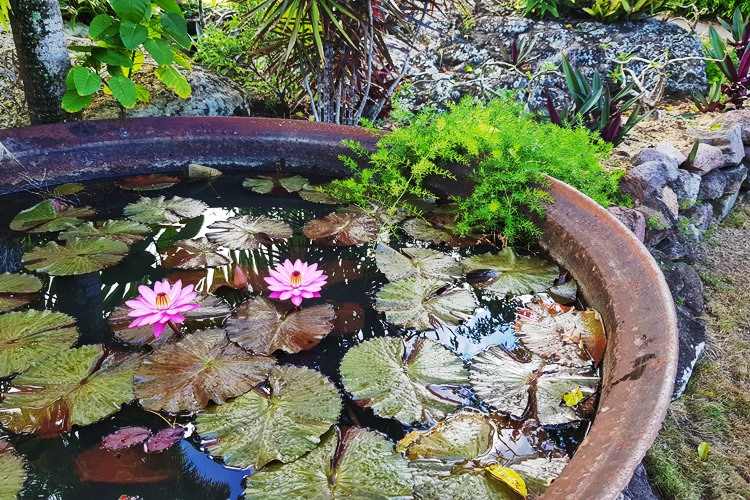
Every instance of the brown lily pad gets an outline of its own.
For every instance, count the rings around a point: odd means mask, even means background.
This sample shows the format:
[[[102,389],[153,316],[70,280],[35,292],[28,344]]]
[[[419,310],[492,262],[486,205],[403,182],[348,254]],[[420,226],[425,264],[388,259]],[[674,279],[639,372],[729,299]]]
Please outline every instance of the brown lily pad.
[[[180,182],[180,178],[178,177],[156,174],[148,174],[150,175],[133,176],[118,180],[115,184],[122,189],[132,191],[149,191],[165,189],[173,186]]]
[[[173,248],[168,251],[162,265],[168,268],[189,269],[201,269],[224,266],[230,263],[229,258],[219,253],[217,247],[205,237],[193,240],[186,240],[178,242]]]
[[[151,432],[149,429],[142,427],[135,426],[121,428],[103,438],[101,443],[101,447],[107,450],[114,451],[125,449],[138,445],[146,441],[151,436]]]
[[[291,237],[293,233],[291,226],[285,222],[262,216],[260,217],[242,216],[211,224],[208,229],[212,231],[207,234],[208,239],[217,245],[227,248],[241,250],[253,250],[262,245],[270,244],[275,241],[282,241]]]
[[[381,225],[370,216],[361,212],[353,210],[347,210],[332,213],[322,218],[308,222],[303,229],[304,236],[321,243],[337,246],[353,246],[368,243],[376,240]]]
[[[166,328],[160,337],[154,337],[153,328],[151,325],[135,328],[129,328],[128,325],[135,319],[127,315],[132,310],[124,305],[114,309],[108,318],[109,324],[113,331],[115,338],[126,344],[136,346],[157,346],[169,342],[175,334],[170,328]]]
[[[95,447],[84,451],[75,458],[75,471],[82,482],[113,484],[148,484],[164,482],[170,479],[176,469],[170,468],[168,463],[146,460],[146,455],[141,448],[130,448],[116,452],[108,451],[98,447]]]

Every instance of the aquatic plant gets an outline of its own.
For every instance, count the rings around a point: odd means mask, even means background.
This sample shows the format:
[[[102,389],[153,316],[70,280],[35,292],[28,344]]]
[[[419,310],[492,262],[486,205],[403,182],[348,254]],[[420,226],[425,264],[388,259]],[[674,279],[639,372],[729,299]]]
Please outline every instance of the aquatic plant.
[[[304,299],[316,298],[320,297],[320,291],[327,282],[328,276],[321,270],[317,269],[317,263],[311,264],[304,263],[298,259],[293,263],[288,259],[269,271],[270,276],[264,278],[271,291],[270,298],[283,301],[290,300],[295,306],[299,307]]]
[[[140,294],[138,298],[126,301],[126,305],[132,309],[128,316],[135,318],[128,327],[135,328],[149,325],[153,326],[154,336],[158,338],[163,332],[167,324],[174,329],[176,324],[182,324],[185,320],[184,313],[198,308],[199,306],[196,302],[196,293],[193,289],[193,285],[188,285],[183,288],[181,279],[172,286],[166,279],[160,282],[156,282],[153,289],[142,284],[138,289]]]

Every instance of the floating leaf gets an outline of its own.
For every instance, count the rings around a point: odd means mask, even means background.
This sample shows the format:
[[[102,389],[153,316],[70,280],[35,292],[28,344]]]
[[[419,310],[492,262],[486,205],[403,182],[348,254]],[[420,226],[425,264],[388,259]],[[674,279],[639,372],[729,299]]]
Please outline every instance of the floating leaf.
[[[348,210],[346,211],[334,212],[320,219],[316,219],[309,222],[303,227],[303,233],[310,239],[318,241],[322,240],[327,243],[338,246],[351,246],[364,244],[374,241],[378,235],[380,224],[373,218],[359,211]]]
[[[420,330],[427,330],[443,324],[450,325],[457,325],[470,318],[478,304],[475,295],[468,289],[463,287],[447,286],[443,281],[435,279],[409,278],[384,285],[377,293],[375,308],[386,315],[386,319],[391,323]]]
[[[568,392],[563,395],[563,400],[566,405],[570,407],[573,407],[577,405],[586,398],[582,391],[580,387],[576,387],[576,388]]]
[[[192,240],[184,240],[179,242],[171,249],[167,253],[163,263],[166,268],[189,269],[202,269],[227,265],[231,262],[227,257],[218,252],[217,246],[206,238],[200,238]]]
[[[207,295],[200,298],[198,301],[199,308],[183,313],[187,320],[192,321],[208,321],[223,320],[231,314],[232,310],[230,306],[223,300],[215,296]]]
[[[496,464],[492,464],[484,470],[493,478],[504,483],[507,486],[516,493],[524,498],[528,496],[528,493],[525,481],[521,475],[513,469]]]
[[[18,498],[19,493],[23,486],[27,475],[23,459],[17,455],[11,446],[4,441],[0,441],[0,499],[5,500],[14,500]]]
[[[246,178],[243,182],[243,187],[259,194],[267,194],[272,192],[277,186],[289,193],[299,192],[304,188],[308,186],[308,180],[302,176],[297,175],[288,177],[278,178],[267,176],[260,176],[256,178]]]
[[[224,405],[213,407],[198,416],[196,423],[198,432],[205,438],[212,436],[217,438],[216,444],[208,447],[212,453],[223,457],[225,463],[231,466],[260,468],[275,460],[287,463],[295,460],[316,447],[322,435],[336,422],[341,411],[341,398],[335,386],[319,372],[304,367],[288,366],[273,367],[268,380],[269,393],[259,388],[249,392]]]
[[[170,448],[182,440],[185,434],[185,430],[181,427],[178,426],[173,428],[166,428],[161,430],[147,440],[145,444],[146,452],[150,454],[160,453]]]
[[[148,174],[150,175],[133,176],[118,180],[115,184],[122,189],[132,191],[149,191],[165,189],[173,186],[180,182],[180,178],[178,177],[156,174]]]
[[[357,498],[362,499],[411,499],[412,489],[412,476],[406,461],[398,454],[394,452],[392,443],[379,433],[354,426],[342,432],[339,439],[337,433],[330,433],[316,449],[300,459],[289,464],[270,466],[252,475],[248,480],[245,498],[250,499],[284,500],[296,498],[339,499]]]
[[[285,190],[290,193],[301,191],[306,185],[307,187],[309,181],[305,178],[296,174],[295,176],[292,176],[278,179],[279,185]]]
[[[43,272],[55,276],[64,276],[85,274],[98,271],[111,266],[121,261],[128,252],[128,247],[124,242],[103,238],[97,239],[74,240],[67,242],[63,247],[55,242],[50,242],[43,246],[35,248],[23,255],[23,262],[27,269]]]
[[[21,373],[52,355],[69,348],[78,338],[74,319],[65,314],[56,312],[31,310],[23,312],[14,312],[0,315],[0,379],[16,373]]]
[[[285,222],[262,216],[260,217],[242,216],[211,224],[208,229],[214,231],[207,234],[208,239],[212,242],[226,248],[242,250],[253,250],[262,245],[290,238],[293,233],[291,226]]]
[[[45,200],[30,208],[22,211],[16,215],[10,224],[10,228],[15,231],[23,231],[35,233],[60,231],[77,225],[82,223],[82,219],[93,217],[96,211],[89,207],[74,207],[58,200]]]
[[[518,498],[504,482],[496,480],[486,469],[479,467],[468,468],[459,472],[453,472],[453,465],[440,462],[422,461],[412,463],[415,483],[414,492],[414,498],[421,500],[475,500],[479,499],[488,500],[514,500]]]
[[[563,402],[565,395],[578,390],[587,396],[594,394],[599,383],[599,378],[581,375],[575,371],[554,365],[550,365],[544,368],[543,372],[536,381],[536,395],[537,417],[541,425],[557,425],[582,420],[580,416],[568,405]]]
[[[188,167],[188,178],[192,180],[203,180],[207,181],[215,179],[223,175],[222,171],[214,168],[202,165],[195,163],[191,163]]]
[[[70,430],[73,425],[84,426],[94,423],[118,411],[122,405],[133,400],[133,376],[139,359],[130,357],[121,362],[114,356],[104,357],[102,345],[92,345],[69,350],[62,350],[15,378],[12,382],[10,391],[0,405],[0,422],[13,433],[35,433],[52,434]]]
[[[402,226],[405,232],[410,236],[418,240],[447,244],[454,242],[455,238],[451,232],[434,226],[427,221],[421,218],[413,218],[404,222]]]
[[[112,311],[108,318],[108,322],[114,333],[115,338],[128,345],[139,346],[150,345],[155,346],[163,344],[172,339],[175,334],[170,328],[166,328],[160,337],[154,337],[153,328],[150,324],[144,327],[132,328],[127,327],[134,320],[127,314],[133,310],[125,306],[121,306]]]
[[[307,185],[297,194],[304,200],[313,203],[333,205],[339,204],[340,202],[319,188]]]
[[[75,458],[75,472],[82,483],[114,484],[119,490],[124,485],[134,485],[160,483],[171,480],[178,469],[171,465],[163,462],[149,461],[141,448],[130,448],[113,452],[105,450],[99,447],[94,447],[79,453]]]
[[[511,248],[507,247],[497,254],[488,253],[470,257],[463,262],[468,278],[472,280],[472,275],[482,277],[481,281],[475,285],[499,296],[504,297],[508,294],[518,295],[541,292],[550,287],[559,274],[559,270],[557,266],[543,259],[533,257],[517,256]]]
[[[463,275],[462,265],[450,255],[435,250],[422,248],[403,248],[400,253],[387,245],[379,244],[375,250],[375,257],[378,268],[385,275],[390,282],[408,278],[419,277],[429,279],[442,280],[449,282]]]
[[[77,194],[81,192],[85,189],[84,185],[77,183],[69,183],[67,184],[63,184],[58,186],[53,189],[52,194],[55,196],[62,197],[71,196]]]
[[[282,350],[288,353],[295,353],[315,347],[326,336],[332,331],[335,316],[333,306],[326,304],[307,307],[286,313],[280,312],[272,302],[262,297],[256,297],[242,304],[227,322],[226,329],[230,339],[245,348],[261,354],[271,354],[278,350]]]
[[[77,239],[95,239],[103,237],[108,239],[120,241],[128,245],[144,239],[150,232],[150,227],[133,221],[125,220],[108,220],[101,223],[96,224],[89,222],[67,230],[60,235],[60,239],[67,241]]]
[[[495,435],[495,429],[486,415],[473,411],[464,410],[456,413],[439,422],[432,428],[426,431],[413,431],[408,434],[398,443],[397,450],[404,452],[409,460],[414,460],[422,458],[447,460],[453,462],[471,460],[487,453],[492,449]]]
[[[140,444],[146,441],[151,436],[151,432],[149,429],[142,427],[124,427],[104,437],[101,442],[101,447],[107,450],[116,451],[132,447]]]
[[[440,418],[457,407],[458,403],[440,397],[433,387],[462,385],[468,383],[468,373],[459,357],[433,341],[422,339],[417,340],[408,354],[404,342],[397,338],[375,338],[351,348],[342,359],[340,370],[344,386],[354,399],[372,408],[377,415],[396,419],[406,424],[422,421],[429,417]]]
[[[33,299],[32,295],[40,291],[42,287],[42,283],[36,276],[20,273],[15,274],[9,273],[0,274],[0,312],[4,312],[9,311],[30,303]]]
[[[252,191],[259,194],[267,194],[274,190],[274,182],[272,178],[262,177],[264,178],[247,178],[242,182],[243,187]]]
[[[515,417],[522,417],[528,404],[529,390],[537,375],[538,370],[542,367],[543,363],[539,358],[533,358],[528,364],[518,361],[504,350],[498,347],[491,347],[477,355],[472,361],[470,373],[471,385],[478,397],[488,404]]]
[[[554,457],[546,458],[545,457],[528,459],[514,465],[511,467],[523,477],[529,491],[534,496],[540,496],[544,491],[562,472],[570,460],[566,457]]]
[[[144,408],[155,411],[164,411],[172,413],[199,411],[207,406],[210,401],[221,404],[232,398],[243,394],[265,379],[275,362],[274,358],[252,355],[227,340],[224,331],[216,329],[196,332],[173,344],[166,345],[155,351],[143,360],[134,379],[135,393]]]
[[[168,200],[163,196],[154,198],[142,197],[139,201],[127,205],[124,209],[124,215],[129,219],[146,224],[155,225],[167,225],[179,223],[181,220],[194,218],[203,214],[209,207],[204,203],[198,200],[176,196]]]

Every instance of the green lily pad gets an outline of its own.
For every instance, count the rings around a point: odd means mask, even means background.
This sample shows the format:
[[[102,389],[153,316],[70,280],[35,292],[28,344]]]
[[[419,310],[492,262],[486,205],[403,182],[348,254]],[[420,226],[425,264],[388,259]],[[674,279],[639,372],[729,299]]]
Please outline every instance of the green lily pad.
[[[309,181],[304,177],[297,175],[288,177],[282,178],[281,177],[278,181],[281,187],[285,190],[290,193],[301,191],[304,187],[308,185]]]
[[[351,348],[342,359],[340,370],[343,384],[354,399],[372,408],[377,415],[396,419],[405,424],[424,421],[428,417],[438,419],[455,409],[460,403],[441,397],[436,389],[447,386],[460,386],[468,383],[468,373],[459,357],[440,345],[430,340],[418,339],[408,353],[403,340],[396,338],[375,338]]]
[[[513,465],[512,468],[522,476],[526,483],[529,493],[536,496],[540,496],[546,489],[562,472],[570,460],[566,457],[542,457],[538,458],[528,459]]]
[[[355,427],[347,429],[340,434],[331,432],[316,449],[300,459],[289,464],[269,466],[249,477],[245,495],[247,499],[285,500],[294,498],[337,499],[411,499],[412,487],[412,476],[406,461],[398,454],[393,451],[393,444],[379,433],[361,428]]]
[[[64,276],[85,274],[102,270],[120,262],[128,252],[128,245],[122,242],[105,238],[97,239],[73,240],[62,246],[54,242],[50,242],[43,246],[35,248],[24,254],[22,261],[27,269],[43,272],[55,276]]]
[[[437,279],[409,278],[384,285],[377,293],[375,309],[385,314],[388,321],[395,324],[420,330],[426,330],[442,325],[455,326],[470,318],[478,304],[475,294],[465,287],[449,286],[443,281]]]
[[[274,358],[252,355],[229,341],[222,329],[196,331],[176,343],[166,345],[158,349],[145,358],[138,369],[134,380],[135,394],[144,408],[155,411],[165,411],[170,413],[195,412],[205,408],[211,400],[220,405],[232,398],[245,393],[264,380],[275,363]]]
[[[516,500],[520,497],[501,481],[495,479],[484,467],[471,467],[458,471],[454,471],[453,466],[442,462],[419,461],[412,464],[414,476],[414,500],[475,500],[479,499],[488,500]]]
[[[171,225],[176,224],[183,220],[197,217],[203,214],[209,207],[201,201],[189,198],[184,198],[176,196],[168,200],[163,196],[153,198],[143,197],[138,201],[127,205],[124,209],[124,215],[129,219],[146,224],[153,225]]]
[[[107,319],[109,324],[113,331],[114,337],[125,344],[138,347],[147,345],[154,347],[167,343],[173,338],[175,334],[170,328],[166,328],[160,337],[155,337],[151,325],[135,328],[129,328],[128,325],[134,320],[127,314],[133,310],[124,305],[114,309]]]
[[[15,231],[23,231],[36,233],[57,231],[64,230],[82,223],[82,219],[92,218],[96,213],[91,207],[74,207],[58,200],[45,200],[30,208],[22,211],[11,221],[10,228]]]
[[[62,197],[71,196],[79,193],[85,190],[85,185],[78,183],[67,183],[55,187],[52,192],[53,196]]]
[[[518,418],[522,417],[528,404],[530,389],[543,365],[543,361],[539,358],[533,356],[530,362],[525,363],[518,360],[501,348],[493,346],[474,357],[471,363],[470,375],[472,388],[480,399],[501,411]]]
[[[398,444],[397,449],[404,452],[409,460],[414,460],[422,458],[445,460],[455,462],[474,459],[487,453],[493,448],[495,433],[495,429],[487,415],[474,411],[464,410],[453,414],[437,423],[433,428],[425,431],[413,431],[406,435]]]
[[[356,210],[343,210],[345,211],[334,212],[322,218],[313,220],[304,225],[303,234],[310,239],[338,246],[355,246],[375,241],[378,236],[380,225],[377,221],[368,215]]]
[[[276,241],[281,241],[292,237],[293,232],[291,226],[285,222],[261,216],[261,217],[242,216],[211,224],[208,229],[214,231],[207,234],[207,238],[212,242],[226,248],[242,250],[253,250],[262,245],[266,245]]]
[[[580,420],[582,416],[575,412],[574,408],[567,405],[564,400],[564,396],[572,391],[581,391],[585,397],[595,394],[600,381],[599,377],[582,375],[576,370],[556,365],[548,365],[536,381],[536,396],[537,418],[542,425],[558,425]]]
[[[193,163],[188,166],[188,179],[199,181],[197,180],[209,181],[213,180],[223,175],[222,171],[215,168],[210,167],[195,163]]]
[[[231,262],[229,258],[218,252],[218,247],[206,238],[200,238],[192,240],[185,240],[177,242],[174,247],[167,251],[163,263],[164,267],[168,268],[187,269],[203,269],[227,265]]]
[[[322,437],[338,419],[342,406],[341,397],[331,381],[318,372],[307,368],[292,366],[280,366],[272,369],[268,381],[269,389],[257,388],[224,405],[212,407],[197,417],[196,424],[198,433],[204,438],[217,438],[216,444],[208,446],[211,453],[222,457],[227,465],[246,468],[251,466],[258,469],[275,460],[287,463],[295,460],[316,447]]]
[[[279,178],[268,176],[260,176],[256,178],[246,178],[243,182],[243,187],[259,194],[267,194],[273,191],[277,186],[289,193],[299,192],[308,185],[308,180],[302,176],[296,175],[294,176]]]
[[[385,275],[390,282],[408,278],[417,277],[428,279],[444,280],[446,282],[450,282],[459,277],[463,276],[463,269],[461,264],[451,255],[430,249],[422,248],[403,248],[400,252],[386,245],[378,244],[375,250],[375,257],[378,268]]]
[[[133,376],[140,358],[128,357],[123,360],[113,355],[103,358],[104,351],[101,345],[91,345],[68,350],[62,350],[12,380],[10,391],[0,405],[0,423],[13,433],[40,433],[45,435],[68,431],[75,425],[86,426],[98,421],[118,411],[122,405],[133,400]]]
[[[414,239],[436,243],[447,244],[454,242],[455,236],[448,230],[433,226],[431,223],[422,218],[411,218],[404,222],[402,227],[406,233]]]
[[[298,192],[299,196],[304,200],[313,203],[332,205],[341,204],[338,200],[334,198],[320,188],[308,185]]]
[[[559,267],[545,260],[535,257],[517,256],[509,246],[497,254],[488,253],[467,258],[463,262],[468,278],[472,280],[472,274],[481,277],[481,281],[475,284],[480,288],[504,298],[507,294],[518,295],[542,292],[550,287],[559,274]]]
[[[274,180],[271,178],[263,177],[261,178],[247,178],[242,182],[243,187],[252,191],[259,194],[267,194],[274,190]]]
[[[12,447],[6,441],[0,441],[0,500],[16,500],[20,491],[24,484],[27,476],[24,461],[20,456],[16,454]]]
[[[333,306],[326,304],[307,307],[287,313],[280,312],[272,302],[262,297],[256,297],[242,304],[228,321],[225,327],[230,339],[245,348],[260,354],[271,354],[278,350],[282,350],[288,353],[296,353],[314,347],[332,331],[335,315]]]
[[[41,290],[43,284],[36,276],[20,273],[15,274],[9,273],[0,274],[0,312],[4,312],[9,311],[30,303],[33,299],[33,295]]]
[[[125,220],[108,220],[101,223],[96,224],[89,222],[68,230],[60,234],[60,239],[67,241],[78,239],[92,239],[105,238],[120,241],[128,245],[144,239],[151,231],[148,226],[133,221]]]
[[[65,314],[56,312],[30,310],[22,312],[14,312],[0,315],[0,378],[23,372],[50,356],[73,345],[78,337],[74,319]]]

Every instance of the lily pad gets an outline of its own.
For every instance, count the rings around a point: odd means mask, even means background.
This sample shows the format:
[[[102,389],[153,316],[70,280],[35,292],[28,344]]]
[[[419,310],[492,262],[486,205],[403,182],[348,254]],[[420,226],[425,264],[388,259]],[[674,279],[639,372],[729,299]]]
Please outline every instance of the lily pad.
[[[528,404],[530,388],[536,379],[538,371],[543,367],[543,361],[535,357],[528,363],[520,362],[500,347],[491,347],[478,355],[472,360],[470,375],[472,387],[479,398],[486,403],[514,417],[522,417]]]
[[[6,441],[0,441],[0,500],[14,500],[18,498],[18,495],[24,484],[27,476],[24,461],[20,456],[16,454],[12,447]]]
[[[67,241],[78,239],[97,239],[102,237],[123,242],[128,245],[144,239],[150,232],[150,227],[133,221],[125,220],[108,220],[101,223],[95,224],[91,222],[86,223],[61,233],[60,239]]]
[[[65,314],[56,312],[31,310],[22,312],[14,312],[0,315],[0,379],[16,373],[21,373],[33,366],[58,352],[69,348],[78,339],[78,333],[75,326],[75,319]]]
[[[408,353],[403,340],[396,338],[375,338],[351,348],[342,359],[340,370],[343,384],[354,399],[371,408],[379,416],[396,419],[405,424],[423,421],[429,417],[435,419],[443,417],[458,406],[457,402],[440,397],[436,389],[445,386],[459,386],[468,383],[468,373],[461,359],[440,345],[430,340],[418,339]]]
[[[192,240],[184,240],[176,243],[176,245],[167,252],[163,264],[166,268],[187,269],[202,269],[227,265],[231,262],[229,258],[218,252],[217,246],[206,238],[199,238]]]
[[[30,208],[19,212],[10,223],[10,228],[15,231],[23,231],[35,233],[61,231],[82,223],[82,219],[92,218],[96,213],[91,207],[74,207],[58,200],[45,200]]]
[[[62,246],[54,242],[50,242],[43,246],[34,248],[23,255],[23,264],[30,270],[43,272],[53,276],[64,276],[85,274],[102,270],[120,262],[128,252],[128,245],[122,242],[105,238],[97,239],[73,240]]]
[[[41,290],[42,286],[42,282],[35,276],[22,273],[5,273],[0,275],[0,312],[6,312],[30,303],[33,299],[33,295]]]
[[[74,195],[79,193],[85,190],[85,185],[78,183],[70,183],[66,184],[63,184],[55,187],[52,192],[53,195],[59,197],[65,197]]]
[[[318,187],[308,185],[298,192],[299,196],[304,200],[313,203],[332,205],[340,204],[339,201],[328,194]]]
[[[170,448],[182,440],[185,435],[185,429],[179,426],[173,428],[169,427],[161,430],[154,435],[148,438],[145,444],[145,451],[150,454],[160,453]]]
[[[303,232],[309,239],[331,244],[337,246],[355,246],[375,241],[381,226],[376,220],[364,213],[354,210],[347,210],[332,213],[322,218],[310,221],[303,227]]]
[[[247,499],[272,499],[285,500],[294,498],[337,499],[359,498],[364,499],[411,499],[412,487],[412,476],[407,463],[401,456],[393,451],[393,444],[379,433],[356,427],[347,429],[340,434],[330,433],[318,447],[302,458],[292,463],[267,467],[249,478],[245,495]]]
[[[409,460],[414,460],[422,458],[445,460],[455,462],[475,459],[487,453],[492,449],[495,435],[495,429],[487,416],[475,411],[464,410],[454,414],[439,422],[432,428],[426,431],[412,431],[399,441],[397,449],[404,452]]]
[[[293,176],[278,179],[279,185],[285,190],[290,193],[301,191],[304,187],[308,185],[309,181],[304,177],[297,175]]]
[[[289,193],[299,192],[308,185],[308,180],[302,176],[296,175],[288,177],[278,178],[267,176],[260,176],[256,178],[246,178],[243,182],[243,187],[259,194],[267,194],[272,192],[277,186]]]
[[[575,412],[573,408],[565,404],[564,396],[571,391],[580,390],[584,395],[589,396],[595,394],[600,380],[599,377],[580,375],[577,371],[555,365],[551,365],[544,368],[536,383],[536,395],[537,417],[541,425],[556,425],[581,420],[581,416]]]
[[[543,259],[525,256],[517,256],[509,246],[497,254],[488,253],[475,256],[465,259],[463,263],[470,281],[474,278],[480,277],[479,282],[475,283],[479,288],[484,289],[500,297],[504,297],[509,294],[518,295],[542,292],[551,286],[559,274],[559,270],[557,266]]]
[[[144,408],[155,411],[165,411],[170,413],[196,412],[206,407],[210,401],[221,404],[232,398],[243,394],[265,379],[275,362],[274,358],[252,355],[227,340],[224,331],[216,329],[196,332],[173,344],[165,345],[145,358],[138,369],[134,381],[135,393]]]
[[[199,298],[197,302],[199,306],[199,308],[183,313],[187,320],[192,321],[212,321],[223,320],[233,312],[230,305],[223,300],[213,295],[206,295]]]
[[[168,200],[163,196],[152,198],[142,197],[139,201],[127,205],[124,209],[124,215],[129,219],[146,224],[153,225],[169,225],[176,224],[185,219],[191,219],[201,215],[210,207],[201,201],[189,198],[182,198],[176,195]]]
[[[145,427],[127,427],[121,428],[103,438],[101,442],[101,447],[111,451],[116,451],[132,447],[144,443],[151,435],[151,431]]]
[[[465,287],[449,286],[442,281],[436,279],[408,278],[384,285],[377,293],[375,308],[386,315],[386,319],[391,323],[420,330],[431,329],[441,325],[457,325],[470,318],[478,304],[473,292]]]
[[[528,459],[512,466],[514,470],[520,473],[527,485],[529,492],[533,495],[540,495],[562,472],[565,467],[569,462],[568,457],[541,457],[539,458]]]
[[[175,334],[170,328],[166,328],[160,337],[155,337],[151,325],[135,328],[129,328],[128,325],[134,320],[127,314],[133,310],[125,306],[120,306],[113,310],[108,318],[108,322],[113,331],[115,338],[126,344],[139,347],[144,345],[157,346],[166,343],[172,339]]]
[[[246,468],[251,466],[258,469],[275,460],[287,463],[295,460],[316,447],[321,437],[338,419],[342,406],[341,397],[331,381],[318,372],[307,368],[294,366],[280,366],[272,369],[268,380],[269,390],[257,388],[224,405],[212,407],[206,412],[199,415],[196,421],[197,430],[203,438],[216,438],[216,443],[208,446],[211,453],[222,457],[227,465]]]
[[[69,350],[62,350],[15,378],[12,382],[10,391],[0,405],[0,422],[13,433],[33,433],[52,434],[68,431],[75,425],[84,426],[94,423],[118,411],[122,405],[133,400],[133,376],[140,358],[130,357],[123,360],[113,355],[106,357],[101,345],[92,345]]]
[[[335,315],[333,306],[326,304],[307,307],[286,313],[280,312],[272,302],[262,297],[256,297],[242,304],[227,322],[226,329],[230,339],[245,348],[260,354],[271,354],[278,350],[282,350],[288,353],[295,353],[313,348],[332,331]]]
[[[285,222],[261,216],[260,217],[242,216],[211,224],[208,229],[214,231],[207,234],[208,239],[212,242],[226,248],[242,250],[254,250],[260,246],[287,239],[291,237],[293,233],[291,226]]]
[[[411,218],[404,222],[402,227],[407,234],[417,240],[427,241],[435,243],[448,244],[454,242],[455,236],[448,230],[433,226],[430,222],[422,218]]]
[[[430,249],[422,248],[403,248],[400,252],[386,245],[378,244],[375,250],[375,257],[378,268],[385,275],[390,282],[413,277],[442,280],[449,282],[464,275],[462,265],[451,255]]]
[[[474,500],[478,499],[489,500],[516,500],[520,497],[514,492],[502,481],[496,479],[486,467],[470,467],[456,471],[452,465],[448,463],[431,461],[418,461],[412,463],[415,484],[414,489],[414,500]]]
[[[118,180],[115,184],[122,189],[132,191],[151,191],[169,188],[180,182],[180,178],[178,177],[156,174],[147,174],[149,175],[133,176]]]
[[[215,168],[210,167],[195,163],[191,163],[188,167],[188,178],[192,180],[202,180],[209,181],[217,178],[223,175],[222,171]]]
[[[261,178],[247,178],[242,182],[243,187],[252,191],[259,194],[267,194],[274,190],[274,179],[266,177]]]

